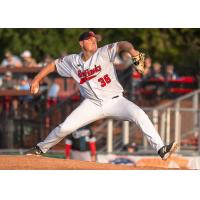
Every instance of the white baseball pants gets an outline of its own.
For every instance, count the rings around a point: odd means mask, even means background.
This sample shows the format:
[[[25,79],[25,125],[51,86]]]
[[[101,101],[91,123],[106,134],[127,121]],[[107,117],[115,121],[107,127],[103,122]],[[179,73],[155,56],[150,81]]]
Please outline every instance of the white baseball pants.
[[[37,144],[39,146],[43,153],[45,153],[52,147],[61,141],[66,136],[80,128],[97,120],[105,118],[111,118],[118,119],[126,121],[134,122],[140,128],[143,133],[147,138],[149,142],[152,146],[154,150],[158,151],[164,145],[158,133],[154,127],[152,123],[144,111],[135,104],[122,96],[112,99],[107,99],[103,102],[101,106],[96,105],[88,99],[86,99],[66,118],[64,122],[51,131],[44,141]]]

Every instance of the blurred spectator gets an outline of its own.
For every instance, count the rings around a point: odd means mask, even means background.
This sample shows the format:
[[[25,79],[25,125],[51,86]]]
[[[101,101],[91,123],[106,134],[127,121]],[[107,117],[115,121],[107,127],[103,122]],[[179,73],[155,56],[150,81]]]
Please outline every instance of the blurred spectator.
[[[28,67],[38,67],[38,66],[35,59],[33,58],[30,51],[28,50],[24,51],[21,55],[21,56],[23,59],[23,66]]]
[[[22,117],[23,115],[23,118],[27,118],[27,120],[30,116],[29,115],[29,103],[31,99],[32,101],[33,97],[30,95],[27,95],[23,96],[19,96],[19,98],[21,105],[20,103],[21,109],[22,110],[24,111],[21,114]],[[19,84],[19,90],[29,90],[30,88],[27,75],[22,75],[19,80],[20,81]],[[17,117],[19,113],[18,112],[18,104],[15,108],[15,117]]]
[[[39,67],[44,67],[53,62],[54,60],[48,53],[47,56],[46,54],[43,60],[43,61],[38,64]]]
[[[67,135],[66,141],[66,145],[65,149],[66,159],[70,159],[88,161],[96,161],[96,139],[93,134],[91,128],[90,130],[89,126],[84,126],[86,127],[81,128],[68,136]]]
[[[145,58],[145,68],[142,78],[140,85],[142,87],[146,86],[146,82],[153,76],[153,72],[152,61],[151,56],[150,58],[149,56]]]
[[[4,58],[1,64],[2,67],[20,67],[22,66],[22,62],[21,61],[18,57],[14,55],[9,51],[8,50],[5,54],[5,60]]]
[[[19,90],[29,90],[30,88],[30,86],[28,80],[28,76],[27,75],[23,75],[21,76],[19,82],[20,80],[19,86]],[[18,98],[22,101],[28,101],[32,99],[33,97],[31,95],[27,95],[25,96],[21,96]]]
[[[155,62],[153,65],[152,77],[155,78],[162,80],[164,80],[164,76],[163,76],[162,72],[161,68],[162,70],[162,66],[159,62]]]
[[[172,64],[170,64],[166,66],[165,75],[165,79],[168,80],[175,80],[179,78],[178,76],[174,71],[174,65]]]
[[[59,90],[60,90],[60,86],[55,82],[55,79],[52,79],[52,82],[48,91],[47,97],[51,99],[57,99]]]
[[[50,86],[48,86],[47,98],[46,107],[48,111],[52,106],[53,106],[57,104],[58,100],[58,95],[60,88],[60,87],[55,81],[55,79],[46,79],[46,83]],[[46,127],[50,127],[51,121],[50,117],[48,115],[45,119],[45,125]]]
[[[13,76],[11,72],[9,71],[7,71],[4,76],[3,79],[2,86],[1,84],[1,89],[13,89],[15,85],[13,78]]]
[[[11,110],[15,110],[16,106],[17,108],[17,104],[16,100],[9,96],[4,96],[2,100],[3,104],[3,110],[4,110],[6,115],[9,114]],[[13,78],[13,76],[11,72],[9,71],[7,71],[4,76],[3,79],[2,85],[1,86],[1,90],[5,90],[14,89],[15,85]]]
[[[156,102],[160,101],[163,96],[165,93],[166,89],[165,85],[161,84],[163,83],[157,82],[156,84],[152,85],[151,84],[146,86],[146,89],[153,92],[152,94],[156,94],[151,97],[153,97],[152,99]],[[166,80],[164,79],[164,75],[162,73],[162,66],[159,62],[155,62],[153,65],[153,71],[152,69],[150,78],[153,78],[158,79],[162,81]]]
[[[28,81],[28,79],[27,75],[23,75],[20,77],[20,81],[19,90],[29,90],[30,88]]]
[[[152,65],[152,60],[150,56],[149,56],[145,58],[145,68],[144,72],[143,77],[144,80],[149,79],[152,75],[153,68]]]

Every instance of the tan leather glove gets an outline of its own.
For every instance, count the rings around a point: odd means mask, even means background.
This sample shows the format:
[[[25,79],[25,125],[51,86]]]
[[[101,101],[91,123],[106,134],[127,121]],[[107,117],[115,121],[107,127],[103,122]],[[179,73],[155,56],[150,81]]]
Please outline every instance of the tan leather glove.
[[[142,74],[144,73],[144,68],[145,68],[144,64],[145,58],[145,54],[143,53],[139,53],[137,56],[133,57],[132,56],[133,61],[136,71],[137,71]]]

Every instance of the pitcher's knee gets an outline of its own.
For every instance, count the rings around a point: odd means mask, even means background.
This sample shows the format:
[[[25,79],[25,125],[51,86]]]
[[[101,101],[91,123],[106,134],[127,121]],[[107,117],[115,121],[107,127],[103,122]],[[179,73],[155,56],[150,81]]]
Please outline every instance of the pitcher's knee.
[[[57,132],[57,136],[60,137],[64,137],[68,135],[74,131],[75,129],[71,127],[62,126],[64,125],[62,124],[61,124],[57,127],[59,127],[59,131]]]

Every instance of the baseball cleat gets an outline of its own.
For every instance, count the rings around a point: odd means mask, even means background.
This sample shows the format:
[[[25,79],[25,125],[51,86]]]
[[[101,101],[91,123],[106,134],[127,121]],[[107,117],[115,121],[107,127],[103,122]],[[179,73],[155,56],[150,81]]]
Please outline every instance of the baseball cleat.
[[[25,153],[25,155],[35,155],[39,156],[43,154],[43,153],[39,147],[37,146],[34,147],[30,149],[30,150]]]
[[[179,145],[177,142],[172,142],[171,144],[163,146],[158,152],[158,153],[163,160],[167,160],[171,155],[173,153],[176,151]]]

